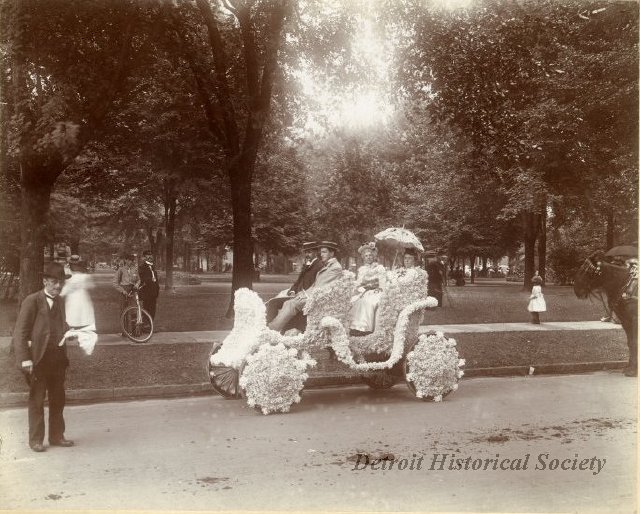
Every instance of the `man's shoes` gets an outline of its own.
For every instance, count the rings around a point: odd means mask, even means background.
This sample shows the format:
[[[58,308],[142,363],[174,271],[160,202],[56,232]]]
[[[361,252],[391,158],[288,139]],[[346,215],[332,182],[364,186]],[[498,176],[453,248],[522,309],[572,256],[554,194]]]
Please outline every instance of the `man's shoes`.
[[[40,453],[40,452],[44,452],[46,451],[45,447],[41,444],[40,443],[36,443],[30,446],[32,450],[32,451]]]
[[[624,375],[628,377],[637,377],[637,368],[626,367],[624,371]]]
[[[612,317],[608,316],[610,317],[603,317],[599,320],[602,322],[613,322],[613,321]]]
[[[50,445],[53,446],[67,447],[71,447],[74,446],[74,442],[63,438],[55,441],[50,441]]]

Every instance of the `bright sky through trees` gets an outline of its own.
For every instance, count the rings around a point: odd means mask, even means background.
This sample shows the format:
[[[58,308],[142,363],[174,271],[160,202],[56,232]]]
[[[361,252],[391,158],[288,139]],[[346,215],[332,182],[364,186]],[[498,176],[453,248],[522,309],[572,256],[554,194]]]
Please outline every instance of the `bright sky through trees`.
[[[361,130],[386,124],[394,113],[390,76],[394,49],[393,41],[385,40],[376,26],[375,14],[364,9],[356,15],[356,30],[351,36],[350,49],[359,69],[364,71],[356,75],[360,78],[355,82],[351,79],[333,83],[307,63],[303,62],[295,74],[301,86],[307,105],[307,116],[303,123],[303,131],[307,134],[320,135],[331,129]]]

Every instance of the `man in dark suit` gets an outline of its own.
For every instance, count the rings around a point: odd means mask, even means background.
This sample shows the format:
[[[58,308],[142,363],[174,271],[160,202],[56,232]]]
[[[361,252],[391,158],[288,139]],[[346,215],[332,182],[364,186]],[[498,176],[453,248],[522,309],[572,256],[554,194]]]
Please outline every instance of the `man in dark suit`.
[[[306,242],[301,246],[305,257],[305,261],[298,277],[294,284],[287,290],[283,291],[281,294],[267,302],[267,322],[270,322],[275,317],[285,301],[296,295],[300,291],[305,290],[312,286],[319,270],[323,268],[323,264],[318,254],[318,244],[315,242]]]
[[[154,266],[154,258],[151,251],[147,250],[143,252],[143,262],[139,265],[138,270],[140,283],[139,288],[139,297],[142,303],[142,307],[149,313],[152,319],[154,319],[156,310],[156,304],[159,293],[159,285],[157,273]]]
[[[429,251],[425,253],[427,258],[426,266],[426,270],[428,274],[428,295],[437,299],[438,303],[438,307],[442,307],[443,301],[443,287],[445,283],[445,273],[446,269],[443,263],[439,260],[436,252]]]
[[[71,447],[74,443],[64,437],[65,425],[63,414],[65,403],[65,394],[64,385],[66,370],[69,363],[66,353],[65,335],[66,329],[64,302],[59,296],[66,277],[63,265],[55,262],[45,264],[43,275],[43,289],[28,296],[23,300],[13,333],[13,347],[16,354],[18,368],[24,373],[30,388],[28,406],[29,436],[29,445],[34,452],[45,452],[43,444],[45,432],[44,406],[45,394],[49,397],[49,443],[53,446]]]

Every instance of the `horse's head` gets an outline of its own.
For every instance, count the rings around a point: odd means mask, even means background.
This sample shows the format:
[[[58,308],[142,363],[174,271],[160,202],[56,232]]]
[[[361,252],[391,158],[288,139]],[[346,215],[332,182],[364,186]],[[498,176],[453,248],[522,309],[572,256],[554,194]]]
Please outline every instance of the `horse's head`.
[[[574,279],[574,292],[577,297],[582,299],[587,298],[594,289],[601,287],[602,283],[602,275],[600,265],[603,259],[604,255],[602,252],[595,252],[586,259],[580,268],[576,273]]]

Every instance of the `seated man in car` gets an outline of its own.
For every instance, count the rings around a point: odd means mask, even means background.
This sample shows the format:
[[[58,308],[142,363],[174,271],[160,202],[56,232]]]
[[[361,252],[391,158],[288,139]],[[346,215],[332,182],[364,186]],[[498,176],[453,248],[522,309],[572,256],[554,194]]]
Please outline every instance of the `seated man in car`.
[[[305,261],[296,282],[289,288],[280,292],[277,296],[269,300],[266,304],[266,316],[267,322],[273,320],[286,301],[294,296],[300,291],[308,289],[313,285],[316,275],[323,265],[318,253],[318,242],[306,242],[301,246],[305,257]],[[298,323],[295,327],[304,330],[304,319],[301,319],[302,326]]]
[[[268,327],[273,330],[280,332],[284,331],[287,327],[289,323],[298,313],[302,313],[309,295],[313,290],[327,285],[339,279],[342,275],[342,267],[338,261],[336,255],[338,248],[336,243],[329,241],[322,241],[317,244],[320,249],[320,258],[323,266],[318,272],[313,283],[309,288],[300,290],[290,299],[285,301],[277,316],[269,323]]]

